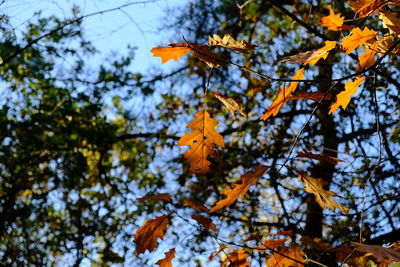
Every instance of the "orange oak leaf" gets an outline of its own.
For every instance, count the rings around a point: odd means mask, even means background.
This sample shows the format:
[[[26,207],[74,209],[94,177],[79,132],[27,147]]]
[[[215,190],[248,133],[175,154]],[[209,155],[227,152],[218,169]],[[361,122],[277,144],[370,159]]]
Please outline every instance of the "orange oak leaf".
[[[280,61],[282,62],[295,63],[312,64],[312,65],[317,63],[321,58],[325,60],[329,53],[336,45],[336,41],[325,41],[325,46],[319,49],[314,51],[310,51],[294,55]]]
[[[281,239],[273,240],[265,240],[262,244],[257,247],[258,250],[276,249],[276,248],[284,245],[284,243],[288,240],[285,238]]]
[[[147,249],[151,253],[158,245],[157,238],[163,239],[169,217],[168,215],[163,215],[153,219],[149,220],[141,227],[137,230],[134,236],[134,241],[136,244],[136,249],[139,254],[144,253]]]
[[[331,94],[325,94],[321,92],[317,91],[318,92],[313,92],[309,93],[305,92],[301,92],[294,95],[288,97],[288,100],[312,100],[318,102],[322,100],[324,100],[328,101],[332,100],[334,96]]]
[[[219,60],[217,55],[209,50],[209,46],[205,45],[200,45],[190,42],[186,42],[182,43],[170,43],[168,47],[159,46],[150,50],[153,54],[154,57],[161,57],[163,64],[167,62],[172,59],[176,61],[181,57],[185,55],[189,52],[191,53],[203,61],[208,65],[213,68],[215,67],[219,67]]]
[[[380,11],[381,8],[385,5],[389,3],[389,1],[386,2],[388,3],[383,4],[384,0],[348,0],[348,2],[352,10],[362,18],[365,17],[369,16],[375,13]]]
[[[209,211],[210,213],[215,212],[223,208],[227,207],[231,205],[241,196],[245,195],[246,193],[249,189],[251,185],[255,185],[259,179],[269,167],[270,166],[258,166],[255,168],[255,172],[248,172],[244,174],[241,178],[242,182],[241,184],[233,184],[234,188],[233,189],[229,188],[223,192],[227,197],[225,199],[218,201],[214,207]]]
[[[223,38],[216,34],[214,34],[213,37],[209,37],[208,44],[208,45],[213,46],[218,46],[223,47],[242,53],[247,54],[249,50],[251,50],[255,49],[256,45],[249,44],[249,43],[243,40],[241,41],[237,41],[229,34],[225,34]]]
[[[197,221],[197,223],[201,225],[207,229],[212,231],[217,232],[217,228],[215,224],[213,223],[211,219],[201,215],[192,215],[191,218]]]
[[[353,28],[354,27],[347,25],[343,24],[344,20],[344,17],[341,17],[340,14],[335,14],[333,10],[330,7],[329,9],[329,15],[325,17],[322,17],[319,22],[322,27],[327,27],[329,31],[330,30],[334,31],[349,30]]]
[[[373,30],[371,30],[366,27],[362,30],[361,29],[357,27],[352,30],[350,35],[343,38],[342,47],[345,51],[346,54],[349,54],[360,45],[366,44],[365,43],[369,40],[375,38],[377,34],[377,32]]]
[[[177,145],[184,146],[190,146],[190,149],[182,155],[190,162],[190,167],[189,171],[193,173],[206,173],[210,171],[210,167],[211,162],[207,158],[210,156],[214,157],[217,156],[216,146],[224,147],[224,142],[223,138],[214,128],[218,123],[215,119],[211,118],[209,113],[205,111],[201,111],[194,115],[196,119],[191,122],[186,126],[194,131],[181,137]]]
[[[171,197],[169,193],[161,193],[163,194],[153,195],[149,195],[139,198],[137,198],[137,200],[142,202],[146,200],[158,200],[166,202],[171,202]]]
[[[189,207],[194,209],[200,212],[208,212],[209,210],[208,208],[204,206],[201,202],[193,200],[187,199],[185,199],[183,203],[184,208],[185,207]]]
[[[281,255],[277,253],[272,253],[272,255],[266,262],[267,266],[278,267],[300,267],[304,266],[305,260],[305,254],[302,249],[298,246],[296,245],[297,246],[288,247],[284,247],[278,250],[282,255]]]
[[[228,267],[245,267],[250,265],[252,263],[246,260],[250,255],[247,253],[242,249],[238,249],[238,250],[232,252],[228,254],[226,259],[222,262],[221,266],[225,266],[227,262],[228,263],[229,263]]]
[[[277,97],[264,114],[264,115],[259,119],[264,120],[268,119],[271,115],[276,116],[280,109],[282,107],[286,104],[289,99],[291,95],[296,89],[299,83],[300,82],[291,82],[290,86],[286,86],[280,90]],[[303,80],[304,78],[304,68],[300,68],[292,78],[292,80]]]
[[[165,253],[165,258],[161,259],[155,263],[161,267],[172,267],[172,259],[175,258],[175,248],[173,248],[168,251],[168,252]]]
[[[332,195],[333,196],[341,197],[333,192],[323,189],[323,186],[327,185],[327,182],[321,178],[313,178],[309,176],[304,172],[298,172],[299,175],[298,178],[299,181],[304,183],[304,189],[306,192],[314,194],[316,202],[324,209],[328,208],[333,211],[337,208],[346,214],[349,209],[339,204],[332,199]]]
[[[379,20],[381,18],[383,27],[389,29],[389,33],[392,34],[398,34],[396,35],[400,36],[400,19],[397,12],[380,12]]]
[[[336,102],[331,105],[330,107],[329,114],[331,114],[335,112],[341,105],[343,109],[346,109],[352,95],[353,96],[357,91],[359,86],[361,85],[365,78],[360,76],[357,76],[354,82],[352,81],[347,81],[345,85],[345,90],[339,93],[336,97]]]
[[[305,157],[307,158],[325,161],[329,163],[334,165],[335,164],[338,162],[339,162],[343,161],[339,159],[338,158],[327,155],[322,153],[323,154],[315,154],[308,152],[299,152],[297,155],[297,157]]]
[[[359,65],[357,69],[357,71],[360,71],[366,68],[370,67],[375,64],[376,61],[375,56],[377,53],[378,42],[376,42],[371,45],[372,46],[367,46],[364,54],[363,54],[358,57],[359,61]]]
[[[235,118],[235,112],[238,111],[242,116],[247,118],[247,114],[244,111],[244,109],[242,105],[232,98],[225,96],[217,92],[214,92],[214,96],[224,104],[228,109],[233,117]]]

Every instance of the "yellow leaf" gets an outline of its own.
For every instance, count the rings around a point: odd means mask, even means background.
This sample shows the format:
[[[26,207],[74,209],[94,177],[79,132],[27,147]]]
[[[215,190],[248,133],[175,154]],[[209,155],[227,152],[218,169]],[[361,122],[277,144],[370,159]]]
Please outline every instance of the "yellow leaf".
[[[234,188],[233,189],[229,188],[228,189],[224,191],[224,193],[227,197],[225,199],[218,201],[214,207],[209,211],[210,213],[215,212],[223,208],[227,207],[231,205],[241,196],[245,195],[246,193],[249,189],[251,185],[255,185],[260,177],[264,174],[265,170],[269,168],[268,166],[258,166],[255,168],[255,172],[249,172],[245,174],[241,177],[242,183],[243,184],[233,184]]]
[[[205,111],[201,111],[194,115],[196,119],[188,124],[187,127],[193,130],[192,133],[187,134],[181,137],[177,145],[184,146],[190,145],[190,149],[182,155],[190,162],[190,171],[194,173],[206,173],[210,171],[210,166],[211,162],[207,160],[208,155],[213,157],[217,156],[216,146],[224,147],[224,142],[223,138],[214,128],[218,123],[215,119],[211,118],[209,113]]]
[[[400,19],[397,12],[380,12],[379,20],[381,18],[383,27],[389,29],[389,33],[391,34],[395,33],[396,34],[400,37]]]
[[[376,37],[377,33],[376,31],[372,30],[371,30],[366,27],[362,31],[361,29],[357,27],[352,30],[350,35],[343,38],[342,46],[345,51],[346,54],[349,54],[360,45],[364,44],[369,40]]]
[[[339,204],[332,199],[332,196],[336,196],[341,197],[333,192],[322,189],[328,183],[321,178],[313,178],[308,176],[303,172],[299,172],[298,180],[304,183],[304,189],[306,192],[314,194],[316,202],[324,209],[328,208],[333,211],[337,208],[346,214],[349,209]]]
[[[278,250],[282,255],[281,255],[277,253],[272,253],[272,255],[266,262],[267,266],[278,267],[302,267],[305,265],[298,262],[304,263],[305,261],[305,254],[298,245],[291,247],[284,247]],[[299,262],[293,261],[292,259],[299,261]]]
[[[222,38],[216,34],[214,34],[213,37],[209,37],[208,44],[208,45],[213,46],[218,46],[227,48],[238,52],[247,54],[248,50],[252,50],[255,49],[256,45],[249,44],[249,43],[243,40],[241,41],[237,41],[229,34],[225,34],[223,38]]]
[[[139,254],[143,253],[148,249],[151,253],[158,245],[157,238],[163,239],[165,230],[166,230],[168,219],[169,221],[169,216],[163,214],[162,216],[149,220],[141,227],[137,230],[134,236],[134,241],[136,244],[136,249]]]
[[[375,56],[377,52],[378,42],[376,42],[369,47],[367,46],[364,54],[363,54],[358,57],[359,61],[359,65],[357,69],[357,71],[360,71],[366,68],[370,67],[375,64],[376,61]]]
[[[168,251],[168,252],[165,253],[165,258],[161,259],[155,263],[161,267],[172,267],[172,259],[175,258],[174,252],[175,254],[175,248],[173,248]]]
[[[352,96],[357,93],[358,88],[361,84],[365,78],[361,77],[362,76],[357,76],[354,82],[352,81],[347,81],[345,85],[345,90],[339,93],[336,97],[336,102],[331,105],[330,107],[329,114],[331,114],[335,112],[341,105],[343,109],[346,109],[351,97]]]
[[[264,120],[268,119],[271,115],[276,116],[280,109],[282,107],[288,102],[291,95],[296,89],[299,83],[300,82],[291,82],[291,84],[290,85],[285,87],[280,90],[277,97],[264,114],[264,115],[259,119]],[[292,80],[300,80],[304,79],[304,68],[300,68],[297,72],[292,78]]]
[[[252,263],[246,260],[250,255],[246,253],[243,249],[239,249],[235,251],[228,254],[226,259],[225,259],[221,265],[222,266],[229,262],[229,263],[228,267],[245,267],[250,265]]]
[[[352,28],[352,26],[347,25],[343,25],[344,19],[344,17],[341,17],[340,14],[335,14],[333,10],[330,7],[329,10],[329,15],[320,19],[320,23],[322,27],[327,27],[329,31],[330,30],[335,31],[348,30]]]

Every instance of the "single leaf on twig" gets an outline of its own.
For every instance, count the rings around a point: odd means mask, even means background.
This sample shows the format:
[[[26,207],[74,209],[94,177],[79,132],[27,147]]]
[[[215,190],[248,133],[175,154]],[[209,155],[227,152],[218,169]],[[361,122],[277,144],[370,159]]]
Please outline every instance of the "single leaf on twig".
[[[235,118],[235,111],[237,111],[243,116],[247,118],[247,114],[244,111],[244,110],[243,106],[238,103],[237,101],[232,98],[225,96],[217,92],[214,92],[214,96],[224,104],[228,109],[234,118]]]
[[[282,107],[288,102],[291,95],[296,89],[299,83],[299,82],[295,81],[297,82],[291,82],[290,86],[286,86],[280,90],[277,97],[264,114],[264,115],[259,119],[264,120],[268,119],[271,115],[276,116],[280,109]],[[303,80],[304,78],[304,68],[300,68],[292,78],[292,80]]]
[[[223,38],[216,34],[214,34],[213,37],[209,37],[208,44],[208,45],[213,46],[218,46],[227,48],[238,52],[247,54],[249,50],[251,50],[255,49],[256,45],[249,44],[249,43],[243,40],[241,41],[237,41],[229,34],[225,34]]]
[[[340,14],[335,14],[333,10],[330,7],[329,9],[329,15],[325,17],[322,17],[319,22],[322,27],[327,27],[329,31],[330,30],[335,31],[348,30],[353,28],[352,26],[346,25],[343,24],[344,20],[344,17],[341,17]]]
[[[277,267],[284,267],[288,266],[295,267],[302,267],[305,265],[300,263],[305,263],[305,254],[302,249],[298,246],[296,245],[297,246],[287,247],[283,247],[278,250],[282,255],[281,255],[277,253],[272,253],[272,256],[266,261],[266,265],[268,266]],[[294,259],[300,262],[297,262],[291,259]]]
[[[158,245],[157,238],[163,239],[169,217],[168,215],[163,215],[153,219],[149,220],[141,227],[137,230],[134,236],[134,241],[136,244],[136,249],[139,254],[143,253],[148,249],[151,253]]]
[[[377,34],[377,32],[373,30],[371,30],[366,27],[362,30],[361,29],[357,27],[352,30],[350,35],[343,38],[342,47],[345,51],[346,54],[349,54],[360,45],[366,44],[365,43],[369,40],[375,38]]]
[[[201,111],[194,115],[196,119],[188,123],[187,128],[192,129],[192,132],[181,137],[177,145],[184,146],[190,146],[190,149],[182,155],[190,162],[190,171],[194,173],[206,173],[210,171],[210,167],[211,162],[206,158],[210,156],[214,157],[217,156],[216,146],[224,147],[224,142],[223,138],[214,128],[218,123],[215,119],[211,118],[209,113],[205,111]]]
[[[297,54],[289,57],[285,59],[281,60],[281,62],[296,63],[311,64],[315,64],[321,59],[326,59],[326,58],[331,50],[336,47],[336,41],[325,41],[325,46],[319,49],[314,51],[310,51],[302,53]]]
[[[211,219],[201,215],[191,215],[192,219],[196,220],[198,224],[202,225],[204,227],[209,230],[213,230],[211,231],[217,232],[217,228],[215,224],[213,223]]]
[[[155,263],[161,267],[172,267],[172,259],[175,258],[174,252],[175,254],[175,248],[173,248],[168,251],[168,252],[165,253],[165,258],[161,259]]]
[[[302,92],[295,94],[297,95],[292,95],[288,97],[288,100],[312,100],[318,102],[322,100],[329,101],[333,99],[335,97],[331,94],[327,94],[317,91],[319,92],[310,92],[312,93]]]
[[[250,265],[252,263],[246,260],[251,255],[247,253],[242,249],[238,249],[238,250],[232,252],[228,254],[226,259],[222,262],[221,266],[225,266],[226,263],[229,263],[228,267],[245,267]]]
[[[233,189],[229,188],[223,192],[227,197],[225,199],[218,201],[214,207],[209,211],[210,213],[215,212],[223,208],[227,207],[231,205],[241,196],[245,195],[246,193],[249,189],[251,185],[255,185],[259,179],[269,167],[270,166],[258,166],[255,168],[255,172],[249,172],[245,174],[241,177],[242,183],[240,184],[233,184],[234,188]]]
[[[187,199],[185,199],[183,203],[183,206],[186,207],[190,207],[200,212],[208,212],[209,210],[208,208],[204,206],[201,202],[193,200]]]
[[[341,105],[343,109],[346,109],[351,97],[352,96],[357,93],[357,91],[359,87],[364,80],[366,78],[359,76],[357,76],[354,82],[352,81],[347,81],[345,85],[345,90],[339,93],[336,97],[336,102],[331,105],[330,107],[329,114],[331,114],[335,112]]]
[[[299,152],[297,155],[297,157],[305,157],[307,158],[325,161],[331,164],[337,164],[335,163],[340,162],[343,160],[338,159],[338,158],[327,155],[322,153],[323,154],[315,154],[308,152]]]
[[[346,214],[349,209],[339,204],[332,199],[332,195],[333,196],[341,197],[333,192],[323,189],[323,186],[327,185],[327,182],[321,178],[314,178],[307,176],[305,172],[298,172],[299,175],[298,178],[299,181],[304,183],[304,189],[306,192],[314,194],[316,202],[324,209],[328,208],[333,211],[337,208]]]
[[[163,194],[153,195],[149,195],[139,198],[137,198],[137,200],[142,202],[146,200],[158,200],[166,202],[171,202],[171,197],[169,193],[161,193]]]

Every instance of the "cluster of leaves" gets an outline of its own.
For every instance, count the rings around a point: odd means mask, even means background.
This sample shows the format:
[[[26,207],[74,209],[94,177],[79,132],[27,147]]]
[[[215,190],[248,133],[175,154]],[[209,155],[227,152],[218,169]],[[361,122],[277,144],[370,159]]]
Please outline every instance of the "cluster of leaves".
[[[320,25],[331,31],[337,31],[345,36],[339,41],[325,41],[323,47],[291,56],[281,61],[293,64],[301,64],[300,68],[290,80],[290,85],[282,88],[271,105],[259,119],[264,120],[277,115],[282,107],[292,100],[313,100],[319,104],[324,101],[330,102],[329,114],[335,113],[340,106],[344,111],[366,78],[365,73],[376,66],[389,54],[393,56],[400,54],[397,38],[400,34],[400,22],[395,13],[383,10],[387,5],[400,5],[399,1],[383,1],[353,0],[348,3],[359,18],[352,20],[353,24],[343,24],[346,19],[329,8],[329,15],[320,19]],[[298,245],[294,233],[281,231],[277,234],[290,236],[290,243],[287,238],[275,240],[264,239],[263,236],[251,236],[244,241],[243,248],[228,252],[229,248],[221,245],[217,252],[210,255],[210,261],[219,253],[224,252],[225,258],[220,265],[239,266],[247,266],[251,264],[247,259],[251,256],[248,251],[268,252],[270,256],[265,260],[268,266],[305,266],[312,261],[307,260],[303,249]],[[211,160],[219,155],[216,149],[225,147],[223,137],[214,128],[218,123],[206,110],[206,99],[207,95],[205,90],[203,99],[204,109],[195,114],[195,119],[186,126],[193,131],[181,137],[177,145],[191,147],[183,156],[190,164],[189,172],[199,174],[212,173]],[[331,88],[325,92],[295,93],[299,83],[305,81],[304,76],[307,66],[311,66],[328,57],[343,52],[348,55],[362,45],[366,52],[359,56],[357,71],[351,75],[330,81],[335,84],[347,80],[342,91],[333,95]],[[215,34],[209,40],[207,45],[201,45],[190,42],[170,43],[168,47],[157,47],[151,50],[155,57],[161,57],[163,63],[172,59],[176,61],[189,52],[212,68],[217,68],[225,64],[230,64],[245,70],[249,69],[226,60],[211,51],[215,46],[246,54],[257,46],[244,41],[237,41],[228,33],[222,38]],[[303,237],[300,242],[306,247],[314,249],[324,253],[328,251],[335,254],[338,262],[365,266],[367,260],[372,259],[382,266],[388,266],[391,262],[400,260],[400,252],[398,243],[386,248],[355,243],[334,248],[318,239]],[[197,211],[211,214],[230,206],[247,193],[251,185],[256,185],[269,166],[256,166],[255,171],[246,173],[241,177],[242,183],[234,184],[223,192],[227,197],[217,202],[211,209],[196,201],[184,199],[184,207],[189,207]],[[139,254],[146,250],[153,251],[158,245],[157,238],[163,238],[169,222],[175,211],[148,221],[137,230],[134,239]],[[350,210],[337,202],[332,198],[341,196],[324,188],[329,183],[322,178],[312,178],[304,171],[298,170],[298,180],[304,183],[304,191],[314,195],[317,203],[324,209],[339,210],[345,214]],[[377,32],[366,27],[361,29],[358,22],[378,12],[383,27],[389,31],[380,37]],[[199,228],[207,231],[208,235],[218,240],[218,230],[212,219],[204,215],[192,215]],[[238,112],[247,117],[242,106],[232,98],[215,91],[214,96],[227,107],[233,116]],[[324,154],[314,154],[307,152],[297,154],[297,158],[304,157],[324,161],[334,165],[341,160]],[[175,256],[175,248],[172,248],[163,259],[156,263],[160,266],[171,266],[171,261]],[[157,200],[172,203],[169,195],[162,194],[144,197],[137,200]],[[256,240],[262,244],[255,247],[250,246],[245,243]],[[270,80],[275,80],[267,75],[258,75]],[[172,204],[176,211],[177,206]],[[377,55],[381,56],[376,60]]]

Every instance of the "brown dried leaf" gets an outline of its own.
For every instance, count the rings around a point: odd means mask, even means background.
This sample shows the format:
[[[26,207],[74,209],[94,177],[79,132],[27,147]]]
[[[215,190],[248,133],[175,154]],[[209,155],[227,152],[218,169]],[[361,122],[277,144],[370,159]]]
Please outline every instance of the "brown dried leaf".
[[[266,262],[267,266],[278,267],[302,267],[305,265],[298,262],[306,263],[305,262],[305,254],[301,249],[300,247],[296,245],[297,246],[288,247],[284,247],[278,250],[278,251],[286,256],[286,257],[276,253],[272,253],[272,255]],[[293,261],[292,259],[299,261],[300,262]]]
[[[142,202],[146,200],[158,200],[166,202],[171,202],[171,197],[169,193],[161,193],[163,194],[153,195],[149,195],[139,198],[137,198],[137,200]]]
[[[314,238],[307,236],[303,236],[300,240],[305,246],[306,244],[307,249],[312,249],[320,251],[324,251],[328,250],[332,248],[331,244],[324,242],[319,238],[316,237]]]
[[[285,239],[270,240],[266,240],[260,245],[258,247],[259,250],[276,249],[278,247],[283,246],[287,239],[283,238]]]
[[[170,217],[166,215],[162,215],[154,219],[149,220],[141,227],[137,230],[134,236],[134,241],[136,244],[136,249],[139,254],[144,253],[147,249],[151,253],[158,245],[157,238],[163,239],[169,218]]]
[[[185,199],[183,203],[183,206],[186,207],[190,207],[200,212],[208,212],[209,210],[208,208],[204,206],[201,202],[193,200],[187,199]]]
[[[233,184],[234,188],[233,189],[229,188],[223,192],[227,196],[225,199],[218,201],[214,207],[209,211],[210,213],[215,212],[223,208],[227,207],[231,205],[241,196],[245,195],[248,190],[249,190],[250,186],[256,184],[258,179],[260,178],[269,167],[270,166],[258,166],[255,168],[255,172],[249,172],[245,174],[241,177],[242,183],[243,184]]]
[[[255,49],[256,45],[249,44],[249,43],[243,40],[241,41],[237,41],[229,34],[225,34],[223,38],[216,34],[214,34],[213,37],[209,37],[208,44],[208,45],[213,46],[218,46],[223,47],[242,53],[247,54],[249,50],[251,50]]]
[[[206,229],[211,230],[215,232],[219,231],[218,230],[215,224],[213,224],[211,219],[201,215],[191,215],[192,219],[196,220],[198,224],[199,224],[205,227]]]
[[[297,155],[297,157],[304,157],[317,160],[329,162],[328,163],[335,165],[338,162],[342,162],[342,160],[338,159],[338,158],[327,155],[322,153],[323,154],[315,154],[308,152],[299,152]]]
[[[244,109],[242,105],[240,104],[235,100],[234,99],[227,96],[225,96],[217,92],[214,92],[214,96],[224,104],[228,109],[234,118],[235,118],[235,111],[238,111],[242,116],[247,118],[247,114],[244,111]]]
[[[302,53],[297,54],[289,57],[283,60],[280,61],[282,62],[295,63],[312,64],[316,64],[320,59],[326,59],[326,58],[331,50],[336,47],[336,41],[325,41],[325,46],[319,49],[314,51],[310,51]]]
[[[175,254],[175,248],[173,248],[164,254],[166,255],[165,258],[161,259],[155,263],[161,267],[172,267],[172,259],[175,258],[174,252]]]
[[[221,266],[225,266],[226,263],[229,263],[228,267],[245,267],[250,265],[252,263],[246,260],[250,255],[246,253],[243,249],[239,249],[237,250],[232,252],[228,254],[226,259],[225,259],[221,265]]]
[[[314,178],[307,176],[305,172],[298,172],[299,175],[298,178],[299,181],[304,183],[304,189],[306,192],[314,194],[316,202],[324,209],[328,208],[333,211],[337,208],[346,214],[349,209],[339,204],[332,199],[332,195],[333,196],[341,197],[333,192],[323,189],[323,186],[327,185],[327,182],[321,178]]]
[[[182,155],[191,163],[189,171],[196,173],[206,173],[210,171],[210,167],[211,163],[207,158],[209,156],[215,157],[217,154],[216,149],[215,151],[216,146],[224,147],[224,142],[223,138],[214,128],[218,123],[215,119],[211,118],[209,113],[205,111],[201,111],[194,115],[196,119],[188,123],[187,128],[193,129],[192,133],[187,134],[181,137],[177,145],[184,146],[190,146],[190,149]]]
[[[329,101],[333,99],[335,97],[331,94],[325,94],[321,92],[317,91],[319,92],[310,92],[312,93],[302,92],[298,93],[295,95],[289,96],[288,99],[289,101],[294,100],[312,100],[318,102],[322,100]]]

